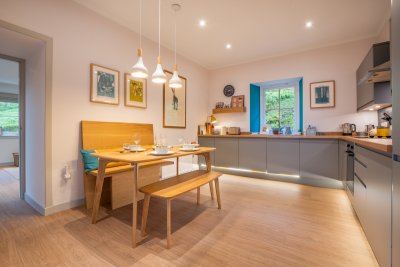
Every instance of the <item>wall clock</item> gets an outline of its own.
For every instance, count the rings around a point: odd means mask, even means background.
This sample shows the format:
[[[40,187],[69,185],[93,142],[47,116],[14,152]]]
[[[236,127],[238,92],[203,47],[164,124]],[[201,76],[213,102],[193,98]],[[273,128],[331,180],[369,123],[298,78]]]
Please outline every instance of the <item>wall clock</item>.
[[[230,97],[234,95],[235,90],[233,86],[231,85],[226,85],[223,90],[223,92],[225,96]]]

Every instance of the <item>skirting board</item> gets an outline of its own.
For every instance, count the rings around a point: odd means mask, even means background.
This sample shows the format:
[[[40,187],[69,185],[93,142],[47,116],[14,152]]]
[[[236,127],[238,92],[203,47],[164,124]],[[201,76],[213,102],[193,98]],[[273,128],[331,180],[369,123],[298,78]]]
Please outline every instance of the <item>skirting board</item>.
[[[4,163],[0,163],[0,166],[12,166],[10,167],[15,166],[14,163],[15,162],[2,162]]]
[[[60,204],[49,207],[44,208],[40,205],[27,194],[25,193],[24,197],[26,202],[34,209],[42,215],[46,216],[49,215],[65,210],[70,209],[84,205],[84,199],[80,199],[74,200],[73,201]]]

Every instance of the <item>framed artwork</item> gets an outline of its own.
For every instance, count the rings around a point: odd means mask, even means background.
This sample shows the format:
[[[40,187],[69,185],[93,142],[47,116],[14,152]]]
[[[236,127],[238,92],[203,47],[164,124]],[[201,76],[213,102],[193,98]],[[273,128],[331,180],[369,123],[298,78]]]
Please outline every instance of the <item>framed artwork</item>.
[[[244,95],[241,95],[237,96],[232,96],[231,101],[231,107],[233,108],[240,107],[244,107]]]
[[[187,81],[185,77],[179,76],[183,84],[182,88],[169,88],[168,82],[172,76],[172,72],[164,70],[167,76],[167,81],[164,85],[163,90],[163,128],[186,128],[186,91]]]
[[[333,80],[331,81],[327,81],[310,83],[310,105],[312,109],[317,108],[330,108],[335,107],[335,81]]]
[[[90,101],[94,102],[118,105],[119,103],[119,71],[108,68],[94,64],[90,64]]]
[[[126,72],[124,76],[125,84],[125,106],[128,106],[142,108],[147,108],[147,81],[146,79],[136,78],[131,75],[127,73]]]

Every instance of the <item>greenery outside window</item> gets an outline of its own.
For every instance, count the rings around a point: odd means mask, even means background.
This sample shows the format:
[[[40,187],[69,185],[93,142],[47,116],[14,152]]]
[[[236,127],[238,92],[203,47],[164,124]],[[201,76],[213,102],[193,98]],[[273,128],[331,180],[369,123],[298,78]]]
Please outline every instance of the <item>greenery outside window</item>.
[[[292,132],[296,132],[300,129],[299,124],[299,99],[298,86],[287,86],[282,87],[264,88],[261,92],[261,111],[262,109],[261,118],[261,127],[267,126],[269,129],[274,128],[282,129],[286,127],[291,127]]]
[[[19,134],[19,106],[18,102],[4,102],[6,101],[0,99],[0,136],[18,136]]]

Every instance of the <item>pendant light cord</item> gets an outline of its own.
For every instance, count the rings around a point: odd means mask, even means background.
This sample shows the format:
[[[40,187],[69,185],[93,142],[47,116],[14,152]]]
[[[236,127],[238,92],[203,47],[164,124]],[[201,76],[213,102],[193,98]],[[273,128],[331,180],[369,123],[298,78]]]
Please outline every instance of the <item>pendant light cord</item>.
[[[177,40],[176,42],[177,38],[177,14],[176,16],[177,11],[175,11],[175,18],[174,33],[174,52],[175,50],[174,59],[174,63],[176,67],[176,65],[177,59],[176,61],[177,55],[177,45],[176,47]]]
[[[159,26],[158,24],[159,28],[158,36],[159,42],[159,59],[161,55],[161,44],[160,46],[161,38],[161,28],[160,30],[161,24],[161,0],[157,1],[159,2],[159,20],[158,22]]]
[[[139,45],[140,49],[142,49],[142,0],[138,1],[140,2],[140,6],[139,8],[140,12],[139,19],[140,34]]]

